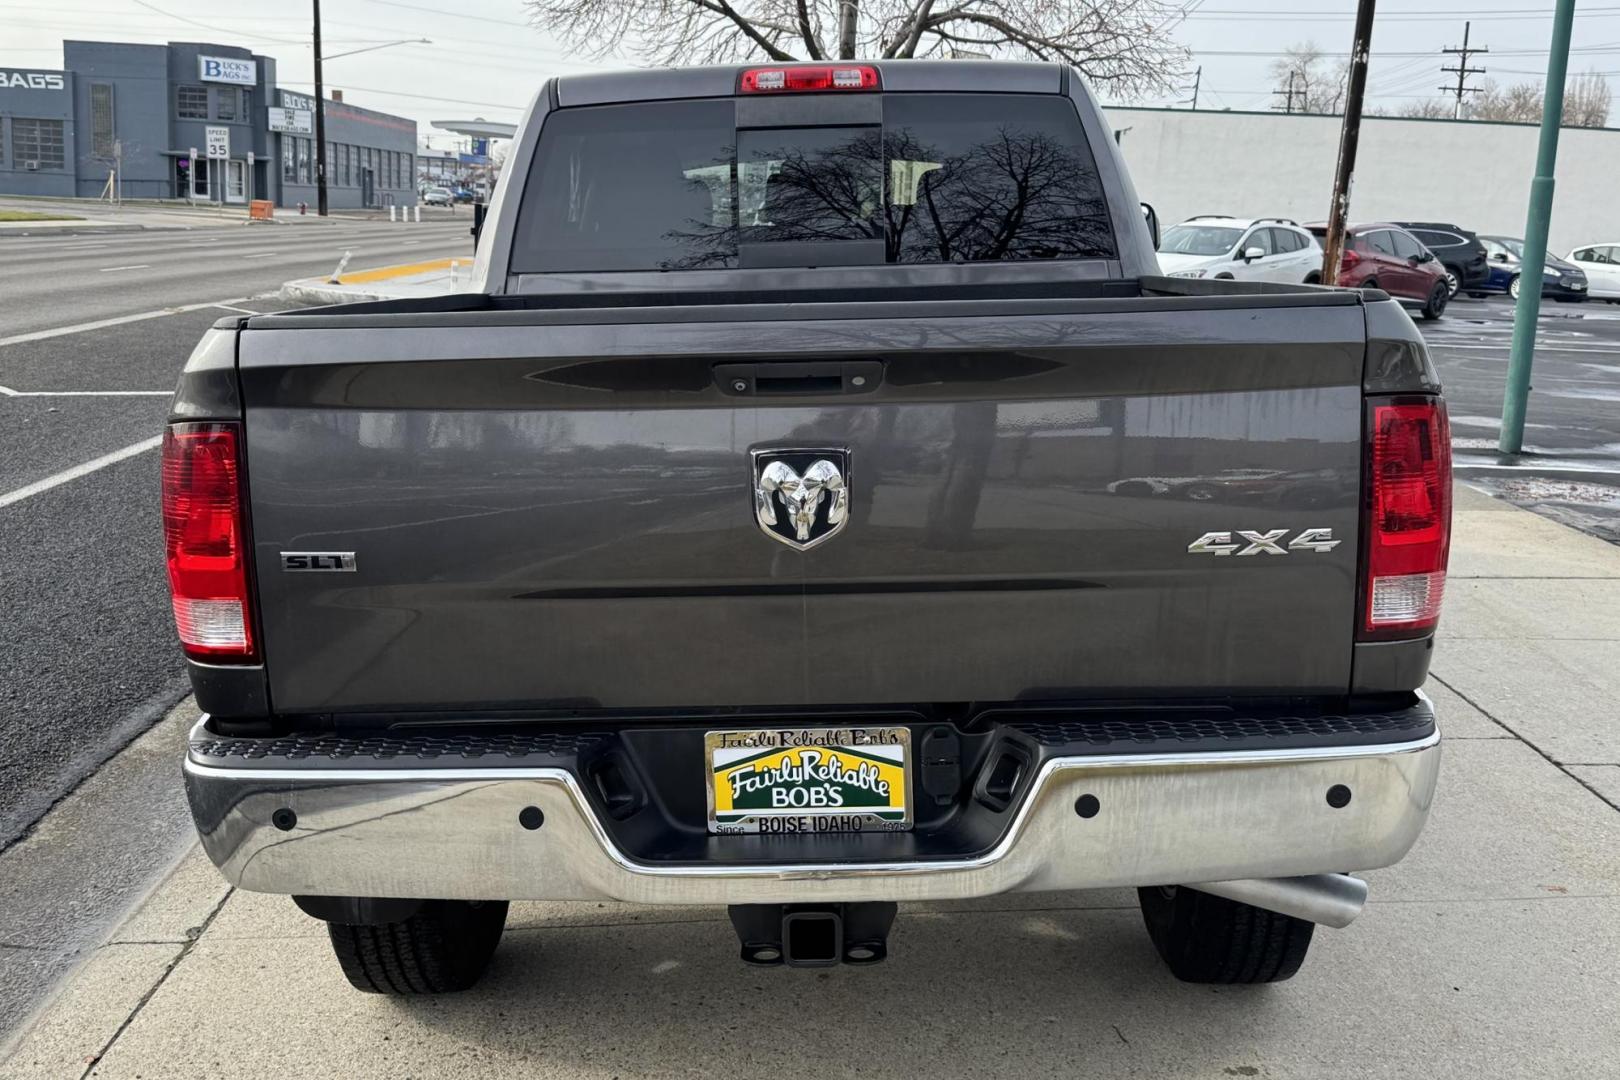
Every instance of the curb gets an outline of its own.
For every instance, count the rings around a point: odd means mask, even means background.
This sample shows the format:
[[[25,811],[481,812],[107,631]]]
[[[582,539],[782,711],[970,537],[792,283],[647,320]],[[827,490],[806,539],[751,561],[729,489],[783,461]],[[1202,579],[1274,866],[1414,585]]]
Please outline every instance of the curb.
[[[23,236],[38,237],[148,231],[144,225],[120,223],[100,224],[89,223],[50,227],[44,222],[21,222],[19,223],[0,223],[0,238],[8,236]]]

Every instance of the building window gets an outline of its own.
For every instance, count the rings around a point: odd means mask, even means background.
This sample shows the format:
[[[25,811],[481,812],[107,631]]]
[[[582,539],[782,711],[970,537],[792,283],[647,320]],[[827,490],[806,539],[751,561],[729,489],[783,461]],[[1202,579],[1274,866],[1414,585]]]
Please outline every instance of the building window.
[[[310,162],[311,140],[304,138],[297,138],[297,181],[301,184],[307,184],[311,182],[310,169]]]
[[[235,87],[215,87],[216,99],[215,103],[216,113],[216,118],[221,121],[234,121],[238,119],[239,111],[239,89]]]
[[[352,144],[342,144],[342,183],[346,186],[352,186],[354,182],[353,160],[355,148]]]
[[[177,88],[176,116],[181,119],[208,119],[208,96],[206,87],[193,85],[182,85]]]
[[[15,168],[28,169],[27,162],[37,162],[37,168],[43,170],[64,168],[64,124],[63,120],[37,119],[14,117],[11,122],[12,138],[12,156]]]
[[[284,182],[291,183],[296,182],[296,137],[282,133],[280,137],[282,156],[282,178]]]
[[[113,88],[111,84],[95,83],[90,86],[91,153],[94,157],[108,159],[114,158],[115,128],[114,117]]]
[[[407,153],[403,155],[404,171],[404,186],[414,186],[416,178],[415,175],[415,163],[412,155]]]

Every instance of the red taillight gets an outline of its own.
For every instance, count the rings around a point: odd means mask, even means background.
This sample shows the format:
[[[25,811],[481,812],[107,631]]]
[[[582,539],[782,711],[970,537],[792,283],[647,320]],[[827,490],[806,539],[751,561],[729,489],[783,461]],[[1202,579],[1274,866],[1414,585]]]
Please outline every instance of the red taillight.
[[[1451,509],[1451,453],[1447,415],[1442,400],[1430,398],[1369,403],[1371,470],[1364,633],[1374,637],[1409,636],[1410,631],[1425,631],[1437,624],[1443,596],[1449,548]]]
[[[777,93],[875,90],[880,88],[879,74],[875,66],[847,64],[843,65],[811,65],[754,68],[743,70],[739,82],[739,93]]]
[[[1339,270],[1341,274],[1351,271],[1362,258],[1353,248],[1346,246],[1342,252]]]
[[[248,553],[240,483],[239,424],[229,422],[171,424],[164,434],[162,470],[162,508],[168,572],[175,620],[186,655],[195,659],[216,662],[255,660],[247,571]]]

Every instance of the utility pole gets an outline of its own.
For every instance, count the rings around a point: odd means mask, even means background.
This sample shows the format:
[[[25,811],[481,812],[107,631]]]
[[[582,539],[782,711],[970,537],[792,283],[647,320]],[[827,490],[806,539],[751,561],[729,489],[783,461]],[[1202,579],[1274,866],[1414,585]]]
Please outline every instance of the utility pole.
[[[1527,401],[1532,371],[1548,231],[1555,184],[1555,168],[1575,4],[1575,0],[1557,0],[1548,65],[1535,174],[1532,180],[1520,269],[1522,287],[1516,304],[1507,381],[1498,448],[1507,455],[1522,452]]]
[[[327,170],[324,113],[324,88],[323,83],[320,0],[313,0],[314,99],[315,159],[317,194],[317,212],[319,216],[328,216]]]
[[[1295,86],[1297,71],[1289,70],[1288,88],[1275,90],[1273,95],[1285,95],[1285,110],[1289,115],[1294,111],[1293,105],[1296,94]],[[1303,96],[1304,90],[1296,91]],[[1273,109],[1277,109],[1274,104]]]
[[[1197,111],[1201,81],[1201,72],[1202,70],[1201,65],[1196,69],[1195,76],[1195,81],[1192,91],[1190,102],[1192,110]],[[1190,99],[1183,99],[1177,104],[1187,104]]]
[[[1470,48],[1469,42],[1471,26],[1471,22],[1465,21],[1465,31],[1463,43],[1460,48],[1446,48],[1441,51],[1445,54],[1459,56],[1459,61],[1456,67],[1442,67],[1442,72],[1457,73],[1456,87],[1442,86],[1438,88],[1444,93],[1455,94],[1454,119],[1461,119],[1464,97],[1468,93],[1479,93],[1480,88],[1466,86],[1467,77],[1472,74],[1484,74],[1487,69],[1480,67],[1469,67],[1468,62],[1470,55],[1484,54],[1489,52],[1488,47]]]
[[[1351,57],[1348,86],[1335,179],[1326,232],[1321,280],[1325,284],[1337,284],[1358,145],[1376,0],[1359,0]]]

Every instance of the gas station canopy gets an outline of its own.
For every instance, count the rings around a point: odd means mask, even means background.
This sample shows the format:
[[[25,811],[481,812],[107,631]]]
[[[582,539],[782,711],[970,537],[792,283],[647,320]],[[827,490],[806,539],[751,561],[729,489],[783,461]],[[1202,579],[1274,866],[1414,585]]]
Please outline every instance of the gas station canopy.
[[[494,122],[479,118],[471,120],[445,120],[432,122],[434,127],[467,137],[510,140],[515,137],[516,125],[512,123]]]

